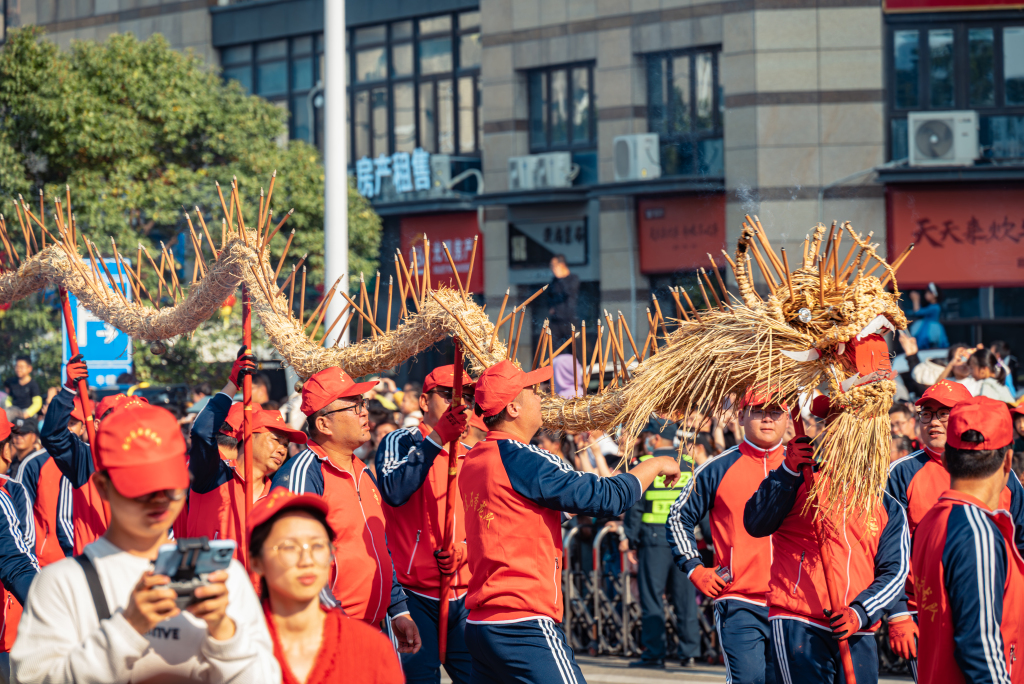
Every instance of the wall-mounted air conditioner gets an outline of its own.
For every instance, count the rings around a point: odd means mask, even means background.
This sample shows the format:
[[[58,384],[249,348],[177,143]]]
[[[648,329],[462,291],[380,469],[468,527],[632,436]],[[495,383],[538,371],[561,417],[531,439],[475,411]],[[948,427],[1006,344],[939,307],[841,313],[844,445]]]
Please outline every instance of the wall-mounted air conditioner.
[[[625,135],[614,138],[613,145],[614,176],[616,182],[660,178],[661,172],[659,135],[654,133]]]
[[[509,190],[514,191],[533,190],[536,186],[535,176],[538,163],[538,155],[529,155],[527,156],[510,157],[508,160],[509,178]]]
[[[976,111],[957,111],[915,112],[908,113],[908,132],[909,162],[911,166],[936,165],[948,166],[955,165],[972,165],[979,156],[978,133],[978,117]]]
[[[536,155],[538,159],[535,188],[555,188],[570,187],[578,170],[574,173],[571,152],[554,152]]]

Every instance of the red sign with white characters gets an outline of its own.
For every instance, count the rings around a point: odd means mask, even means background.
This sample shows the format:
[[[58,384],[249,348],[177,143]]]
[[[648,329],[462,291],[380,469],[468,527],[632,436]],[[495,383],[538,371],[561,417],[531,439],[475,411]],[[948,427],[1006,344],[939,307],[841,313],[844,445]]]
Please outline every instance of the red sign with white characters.
[[[444,251],[443,244],[447,246],[463,285],[469,292],[482,294],[484,289],[483,238],[479,229],[476,211],[406,217],[401,218],[400,245],[408,269],[412,269],[412,256],[415,249],[418,275],[422,277],[425,258],[424,247],[426,238],[430,244],[430,280],[432,285],[444,285],[457,289],[450,263]],[[471,282],[466,283],[474,245],[474,237],[478,241]]]

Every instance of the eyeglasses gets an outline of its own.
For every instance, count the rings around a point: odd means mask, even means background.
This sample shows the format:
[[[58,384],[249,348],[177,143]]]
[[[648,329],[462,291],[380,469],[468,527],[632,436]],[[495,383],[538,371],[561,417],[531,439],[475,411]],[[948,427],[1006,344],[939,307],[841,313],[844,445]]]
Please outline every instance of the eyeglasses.
[[[919,420],[924,423],[929,423],[936,417],[943,423],[947,422],[950,413],[950,409],[942,409],[935,411],[924,409],[918,413]]]
[[[335,413],[351,410],[354,410],[356,414],[362,412],[366,405],[366,400],[363,398],[358,399],[354,405],[341,408],[322,414],[322,418]]]
[[[332,547],[329,543],[322,541],[317,541],[302,543],[290,539],[281,542],[271,548],[287,566],[296,566],[302,558],[303,552],[308,551],[314,563],[322,567],[329,566],[333,559]]]
[[[752,408],[753,409],[749,409],[749,416],[756,420],[762,420],[766,417],[770,417],[774,421],[778,421],[786,413],[781,409],[776,409],[768,410]]]
[[[180,501],[185,497],[187,490],[185,489],[168,489],[164,490],[158,490],[139,497],[134,497],[133,500],[142,504],[148,504],[159,495],[162,495],[172,501]]]

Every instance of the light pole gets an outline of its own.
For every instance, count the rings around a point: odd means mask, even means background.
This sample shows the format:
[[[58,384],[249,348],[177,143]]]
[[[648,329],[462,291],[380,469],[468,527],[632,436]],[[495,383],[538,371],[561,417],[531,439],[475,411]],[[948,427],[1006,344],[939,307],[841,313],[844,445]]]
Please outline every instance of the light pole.
[[[345,0],[324,0],[324,33],[325,65],[323,77],[324,89],[324,145],[325,191],[324,234],[324,276],[325,290],[331,287],[336,279],[348,271],[348,214],[347,143],[346,43]],[[341,313],[344,301],[343,297],[334,297],[328,309],[325,320],[332,321]],[[334,336],[341,335],[341,345],[347,344],[348,336],[345,330],[338,330],[324,344],[328,346],[333,344]],[[347,279],[338,286],[348,291]]]

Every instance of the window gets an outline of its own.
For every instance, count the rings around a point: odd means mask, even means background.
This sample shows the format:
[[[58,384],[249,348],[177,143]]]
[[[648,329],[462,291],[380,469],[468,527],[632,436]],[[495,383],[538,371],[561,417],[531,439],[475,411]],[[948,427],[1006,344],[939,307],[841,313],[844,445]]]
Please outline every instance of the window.
[[[419,147],[431,153],[478,156],[482,125],[480,106],[480,19],[478,11],[465,11],[354,29],[350,41],[350,83],[351,133],[350,160],[411,151]]]
[[[1024,22],[986,20],[983,16],[966,21],[935,22],[922,25],[915,18],[890,16],[889,64],[890,96],[888,103],[890,122],[890,159],[906,158],[908,149],[907,113],[911,111],[944,110],[977,110],[979,115],[979,141],[984,159],[1024,161]]]
[[[323,67],[323,35],[308,35],[286,39],[228,47],[221,50],[221,59],[224,79],[237,81],[246,92],[259,95],[289,111],[289,137],[318,145],[322,145],[322,100],[319,105],[313,96],[315,88],[322,81]]]
[[[649,132],[659,133],[662,175],[693,175],[719,177],[724,176],[722,115],[723,99],[719,83],[718,66],[719,49],[701,49],[650,55],[647,59],[648,103],[648,118]]]
[[[590,63],[535,70],[528,72],[530,150],[534,152],[561,150],[591,149],[595,147],[596,133],[594,103],[593,67]]]

